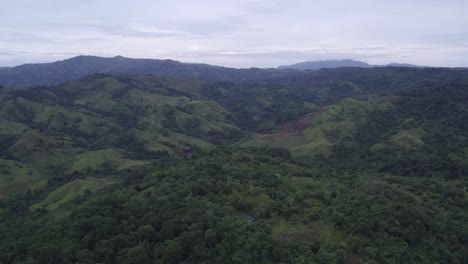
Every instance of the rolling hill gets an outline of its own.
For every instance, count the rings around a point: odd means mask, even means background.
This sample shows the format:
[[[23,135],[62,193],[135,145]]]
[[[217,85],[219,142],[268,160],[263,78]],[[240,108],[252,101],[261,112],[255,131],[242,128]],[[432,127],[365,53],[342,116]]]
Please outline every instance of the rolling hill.
[[[398,92],[417,89],[429,89],[449,83],[455,85],[466,81],[465,72],[460,70],[434,69],[387,68],[359,69],[351,68],[316,71],[292,78],[278,78],[246,82],[228,82],[200,81],[141,75],[127,75],[115,76],[103,74],[91,75],[80,80],[47,87],[5,87],[0,90],[0,133],[2,149],[0,155],[5,169],[2,187],[5,195],[38,189],[56,176],[64,180],[90,174],[103,175],[145,165],[151,160],[171,156],[181,157],[190,156],[200,150],[208,150],[220,145],[233,144],[239,141],[242,146],[260,146],[267,145],[289,149],[296,156],[310,156],[320,153],[327,154],[338,140],[352,134],[366,119],[369,113],[392,105],[392,97],[368,98],[377,94]],[[417,142],[421,135],[395,131],[395,140]]]
[[[158,73],[179,78],[142,74],[135,69],[134,74],[118,74],[118,64],[106,74],[98,72],[102,58],[96,58],[94,69],[71,66],[60,78],[74,71],[76,80],[52,79],[57,85],[4,87],[0,91],[0,263],[222,263],[463,263],[468,257],[466,250],[468,214],[465,209],[467,194],[468,75],[465,69],[450,69],[394,67],[324,69],[315,71],[236,70],[170,62]],[[198,67],[208,67],[205,75],[186,77]],[[182,66],[182,71],[171,71],[171,65]],[[34,81],[49,78],[38,73]],[[80,78],[93,69],[97,73]],[[12,82],[21,83],[20,77],[15,77]]]
[[[90,171],[122,170],[145,164],[146,160],[168,155],[182,156],[199,148],[208,149],[220,144],[226,144],[239,137],[241,130],[227,120],[230,113],[224,107],[200,94],[198,83],[179,80],[140,76],[130,78],[95,75],[76,82],[50,87],[16,88],[3,90],[0,94],[1,105],[0,110],[0,134],[2,141],[1,159],[15,161],[16,165],[8,165],[4,172],[15,176],[18,165],[29,171],[31,186],[26,185],[21,188],[13,188],[21,178],[15,177],[3,184],[14,193],[25,190],[38,182],[38,175],[43,175],[42,181],[48,182],[46,176],[75,177],[84,174],[89,175]]]

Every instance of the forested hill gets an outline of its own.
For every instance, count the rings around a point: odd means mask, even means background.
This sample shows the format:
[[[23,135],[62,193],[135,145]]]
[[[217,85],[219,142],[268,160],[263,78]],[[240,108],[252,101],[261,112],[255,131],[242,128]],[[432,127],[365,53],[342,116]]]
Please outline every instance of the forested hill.
[[[468,76],[466,70],[395,68],[349,68],[331,69],[273,76],[266,75],[246,81],[197,80],[147,75],[94,74],[80,79],[51,86],[0,87],[0,263],[378,263],[466,263],[468,259],[468,214],[466,209],[468,178]]]
[[[64,60],[51,63],[35,64],[27,64],[9,68],[0,69],[0,84],[11,86],[26,85],[45,85],[56,84],[81,78],[91,74],[99,73],[120,74],[154,74],[164,76],[206,80],[214,80],[235,81],[256,79],[260,79],[281,74],[280,70],[268,69],[238,69],[215,66],[204,64],[184,63],[173,60],[143,59],[137,59],[127,58],[119,56],[111,58],[98,57],[94,56],[78,56]]]

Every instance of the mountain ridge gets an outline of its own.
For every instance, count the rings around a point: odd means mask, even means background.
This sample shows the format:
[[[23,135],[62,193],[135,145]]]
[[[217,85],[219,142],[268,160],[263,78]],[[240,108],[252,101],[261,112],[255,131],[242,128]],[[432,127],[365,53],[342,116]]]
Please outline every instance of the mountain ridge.
[[[143,59],[127,58],[122,56],[108,57],[102,57],[86,55],[81,55],[67,59],[49,63],[29,64],[25,64],[13,67],[0,68],[0,84],[7,86],[22,86],[45,85],[52,85],[80,79],[88,75],[99,73],[108,74],[116,74],[143,75],[148,74],[188,79],[219,81],[243,81],[262,80],[274,78],[288,78],[303,74],[302,69],[264,68],[232,68],[199,63],[186,63],[175,60],[167,59]],[[321,62],[330,66],[328,67],[319,67],[320,63],[312,69],[346,67],[371,68],[374,67],[386,67],[384,66],[374,66],[361,62],[350,60],[335,61]],[[405,67],[411,67],[405,64]]]
[[[317,70],[325,68],[330,68],[351,67],[363,68],[382,67],[401,67],[420,68],[424,68],[428,66],[422,66],[414,65],[406,63],[392,63],[380,65],[374,65],[364,62],[351,59],[343,59],[341,60],[328,60],[310,61],[306,61],[293,64],[289,65],[283,65],[278,67],[278,69],[286,69],[309,70]]]
[[[163,60],[157,59],[139,59],[127,58],[122,56],[108,57],[103,57],[84,55],[74,57],[56,62],[33,64],[25,64],[14,67],[0,69],[0,84],[7,86],[53,85],[68,81],[77,80],[88,75],[97,73],[114,74],[123,74],[142,75],[149,74],[190,79],[210,80],[233,81],[256,79],[271,75],[277,74],[280,70],[272,69],[240,69],[197,63],[184,63],[179,61],[167,59]]]

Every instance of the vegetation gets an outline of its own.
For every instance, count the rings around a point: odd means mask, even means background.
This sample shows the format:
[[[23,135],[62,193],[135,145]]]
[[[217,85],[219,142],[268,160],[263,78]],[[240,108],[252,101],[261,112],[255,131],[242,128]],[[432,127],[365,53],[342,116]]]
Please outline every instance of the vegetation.
[[[173,79],[146,75],[130,76],[92,75],[77,81],[47,87],[5,87],[0,92],[0,263],[467,263],[468,214],[466,210],[468,174],[468,96],[466,71],[446,69],[414,69],[392,68],[358,69],[349,68],[317,71],[234,82]]]

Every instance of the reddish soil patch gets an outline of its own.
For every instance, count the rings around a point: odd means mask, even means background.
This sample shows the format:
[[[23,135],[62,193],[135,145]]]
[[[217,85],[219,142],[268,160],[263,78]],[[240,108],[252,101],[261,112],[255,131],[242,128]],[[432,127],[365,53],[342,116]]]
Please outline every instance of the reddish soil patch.
[[[301,135],[301,131],[313,125],[309,122],[327,110],[323,108],[319,110],[319,111],[307,114],[303,116],[296,120],[296,121],[285,124],[280,132],[260,137],[259,140],[265,140],[278,138],[283,136],[287,134],[297,133],[298,136]]]
[[[293,133],[287,133],[289,132],[283,133],[282,131],[277,133],[276,133],[263,136],[257,139],[260,140],[266,140],[280,138],[287,134],[293,135],[291,134]],[[296,132],[297,136],[300,136],[301,134],[300,132]]]

